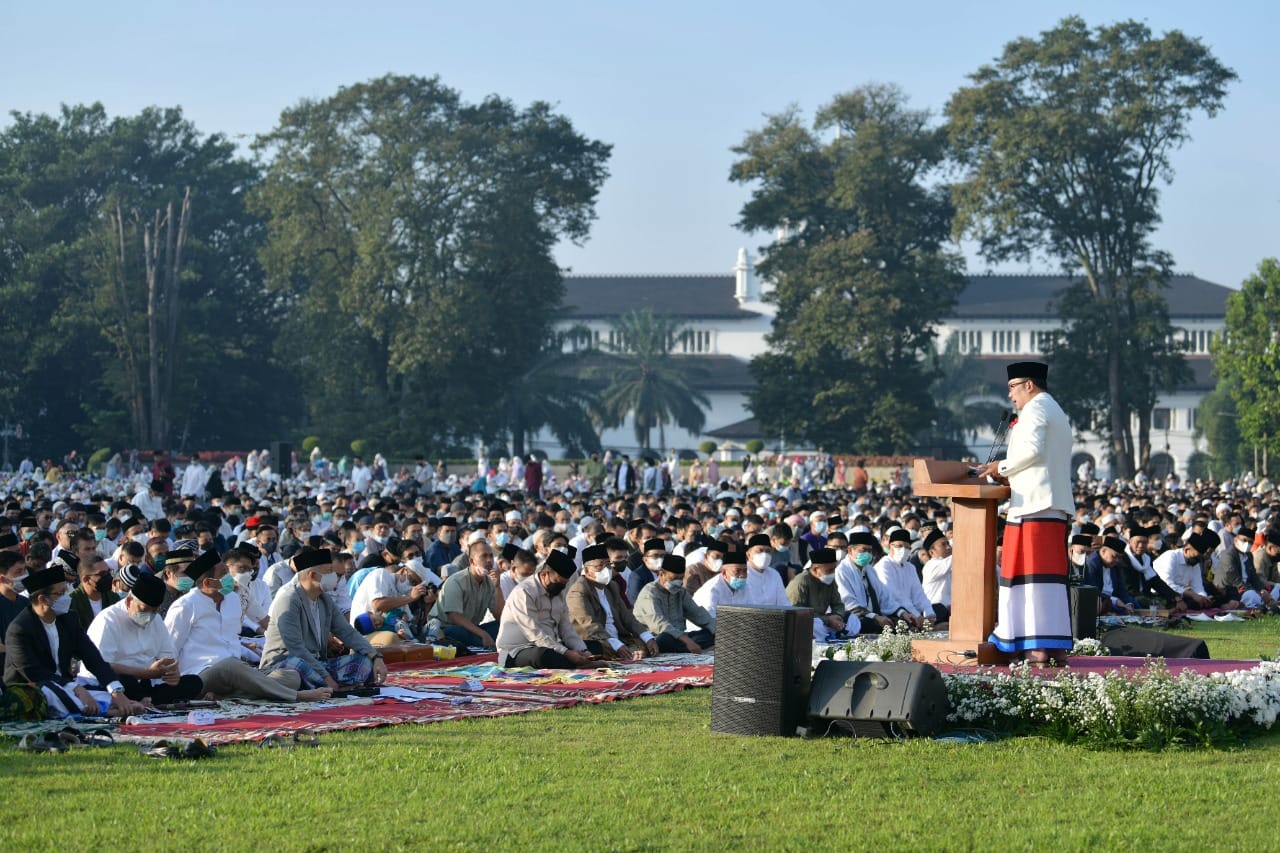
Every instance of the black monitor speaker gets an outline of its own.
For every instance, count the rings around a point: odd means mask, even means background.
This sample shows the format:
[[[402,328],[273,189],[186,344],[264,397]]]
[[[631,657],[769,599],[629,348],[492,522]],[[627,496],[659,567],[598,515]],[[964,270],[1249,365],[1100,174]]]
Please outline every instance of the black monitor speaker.
[[[1127,626],[1122,626],[1107,631],[1101,638],[1102,645],[1108,649],[1111,654],[1120,656],[1211,659],[1205,640],[1196,638],[1176,636],[1152,630]]]
[[[1097,588],[1085,585],[1069,587],[1069,600],[1072,635],[1074,639],[1097,638],[1097,607],[1099,592]]]
[[[810,608],[723,606],[717,609],[711,724],[712,732],[741,735],[793,735],[806,723],[812,659],[813,613]]]
[[[944,726],[951,709],[945,685],[939,670],[926,664],[910,662],[824,661],[820,662],[813,675],[809,704],[810,727],[813,734],[837,732],[866,737],[931,736]]]
[[[288,479],[293,476],[292,459],[292,447],[290,442],[271,442],[270,450],[272,467],[273,472],[282,479]]]

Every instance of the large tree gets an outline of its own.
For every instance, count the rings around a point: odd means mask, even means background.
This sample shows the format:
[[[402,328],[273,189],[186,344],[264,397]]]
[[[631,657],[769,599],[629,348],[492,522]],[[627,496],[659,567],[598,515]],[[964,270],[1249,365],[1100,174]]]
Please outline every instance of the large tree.
[[[665,451],[665,425],[672,423],[696,435],[705,426],[705,408],[710,406],[709,400],[695,385],[701,369],[673,352],[675,345],[689,331],[675,318],[646,309],[628,311],[614,322],[613,342],[606,346],[602,361],[593,374],[608,383],[599,395],[598,408],[605,427],[619,427],[630,417],[638,445],[649,450],[652,429],[659,429],[659,447]]]
[[[1086,283],[1061,302],[1068,325],[1081,315],[1096,319],[1086,334],[1068,334],[1054,356],[1056,377],[1074,376],[1100,358],[1106,417],[1094,425],[1109,439],[1112,472],[1127,477],[1135,471],[1135,446],[1130,425],[1132,413],[1149,413],[1154,390],[1169,386],[1167,328],[1139,330],[1143,305],[1161,299],[1171,260],[1150,243],[1159,220],[1159,186],[1172,180],[1171,155],[1189,139],[1188,127],[1195,112],[1213,115],[1222,107],[1227,85],[1236,77],[1200,41],[1173,30],[1156,39],[1144,24],[1130,20],[1091,30],[1080,17],[1069,17],[1037,39],[1021,38],[1009,43],[995,63],[981,67],[948,103],[949,131],[965,175],[955,188],[958,232],[977,237],[982,254],[992,261],[1048,256]],[[1125,364],[1136,348],[1155,355],[1154,359]],[[1072,345],[1073,337],[1091,345],[1083,349]],[[1148,362],[1152,371],[1134,381]],[[1152,337],[1135,343],[1138,334]]]
[[[0,401],[10,418],[24,422],[46,455],[86,438],[96,446],[188,447],[245,446],[277,427],[292,397],[271,360],[273,317],[263,296],[256,258],[262,223],[244,209],[244,196],[258,172],[223,136],[202,134],[176,109],[147,108],[135,116],[109,117],[100,104],[63,107],[59,115],[17,114],[0,137],[0,300],[6,305],[0,321],[21,357],[13,359],[12,396]]]
[[[1268,456],[1280,453],[1280,307],[1280,259],[1268,258],[1260,263],[1256,272],[1245,280],[1241,289],[1228,297],[1224,334],[1212,342],[1211,349],[1215,356],[1215,371],[1229,390],[1238,412],[1239,434],[1244,441],[1266,451]]]
[[[906,95],[896,86],[869,85],[838,96],[820,110],[809,127],[795,108],[772,116],[733,150],[741,157],[732,167],[731,180],[752,185],[751,199],[743,206],[738,225],[746,231],[776,230],[781,233],[758,268],[775,285],[766,297],[777,306],[767,353],[752,360],[755,383],[749,405],[766,433],[846,452],[882,453],[910,450],[914,437],[931,426],[937,410],[928,390],[935,325],[951,308],[963,282],[959,257],[947,247],[953,211],[946,190],[932,182],[946,155],[945,138],[926,112],[908,108]]]
[[[496,95],[470,104],[435,78],[388,76],[344,88],[322,100],[305,100],[284,111],[276,128],[256,141],[257,150],[270,159],[264,183],[254,194],[256,207],[270,217],[270,235],[263,256],[271,287],[289,313],[281,348],[301,370],[316,434],[329,444],[361,436],[400,450],[440,447],[457,440],[498,433],[505,421],[493,405],[540,351],[562,293],[561,273],[551,254],[557,240],[586,238],[611,147],[578,134],[569,120],[540,101],[522,109]]]

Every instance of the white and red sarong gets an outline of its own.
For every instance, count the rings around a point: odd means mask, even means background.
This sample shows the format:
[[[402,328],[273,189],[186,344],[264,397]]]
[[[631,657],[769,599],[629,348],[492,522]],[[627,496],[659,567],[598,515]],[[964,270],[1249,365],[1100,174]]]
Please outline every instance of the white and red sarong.
[[[999,583],[996,626],[989,640],[1003,652],[1010,653],[1039,649],[1071,649],[1073,645],[1068,594],[1068,561],[1066,544],[1069,525],[1065,519],[1025,517],[1006,525],[1003,535],[1002,555],[998,578]]]

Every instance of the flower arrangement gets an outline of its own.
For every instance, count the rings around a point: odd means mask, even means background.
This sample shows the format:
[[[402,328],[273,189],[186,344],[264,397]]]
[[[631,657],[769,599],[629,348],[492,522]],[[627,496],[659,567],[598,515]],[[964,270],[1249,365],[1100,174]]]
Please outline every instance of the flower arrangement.
[[[900,620],[895,626],[885,626],[879,636],[860,636],[842,644],[830,645],[821,651],[822,657],[832,660],[843,661],[912,661],[911,638],[911,630],[905,621]]]

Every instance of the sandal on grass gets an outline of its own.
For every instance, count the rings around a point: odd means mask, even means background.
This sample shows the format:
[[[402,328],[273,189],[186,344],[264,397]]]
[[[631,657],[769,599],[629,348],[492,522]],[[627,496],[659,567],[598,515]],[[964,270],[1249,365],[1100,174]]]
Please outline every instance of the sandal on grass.
[[[171,744],[165,740],[160,740],[148,747],[144,745],[140,745],[139,749],[142,756],[152,758],[161,758],[163,759],[180,757],[182,753],[181,748],[176,745]]]
[[[319,747],[319,740],[316,733],[307,729],[297,731],[293,735],[293,741],[297,746],[314,748]]]
[[[272,734],[260,741],[258,745],[259,749],[292,749],[294,744],[285,740],[283,737],[277,734]]]
[[[46,732],[37,734],[33,733],[23,736],[17,746],[18,750],[32,752],[52,752],[59,753],[67,751],[69,747],[67,742],[57,733]]]

